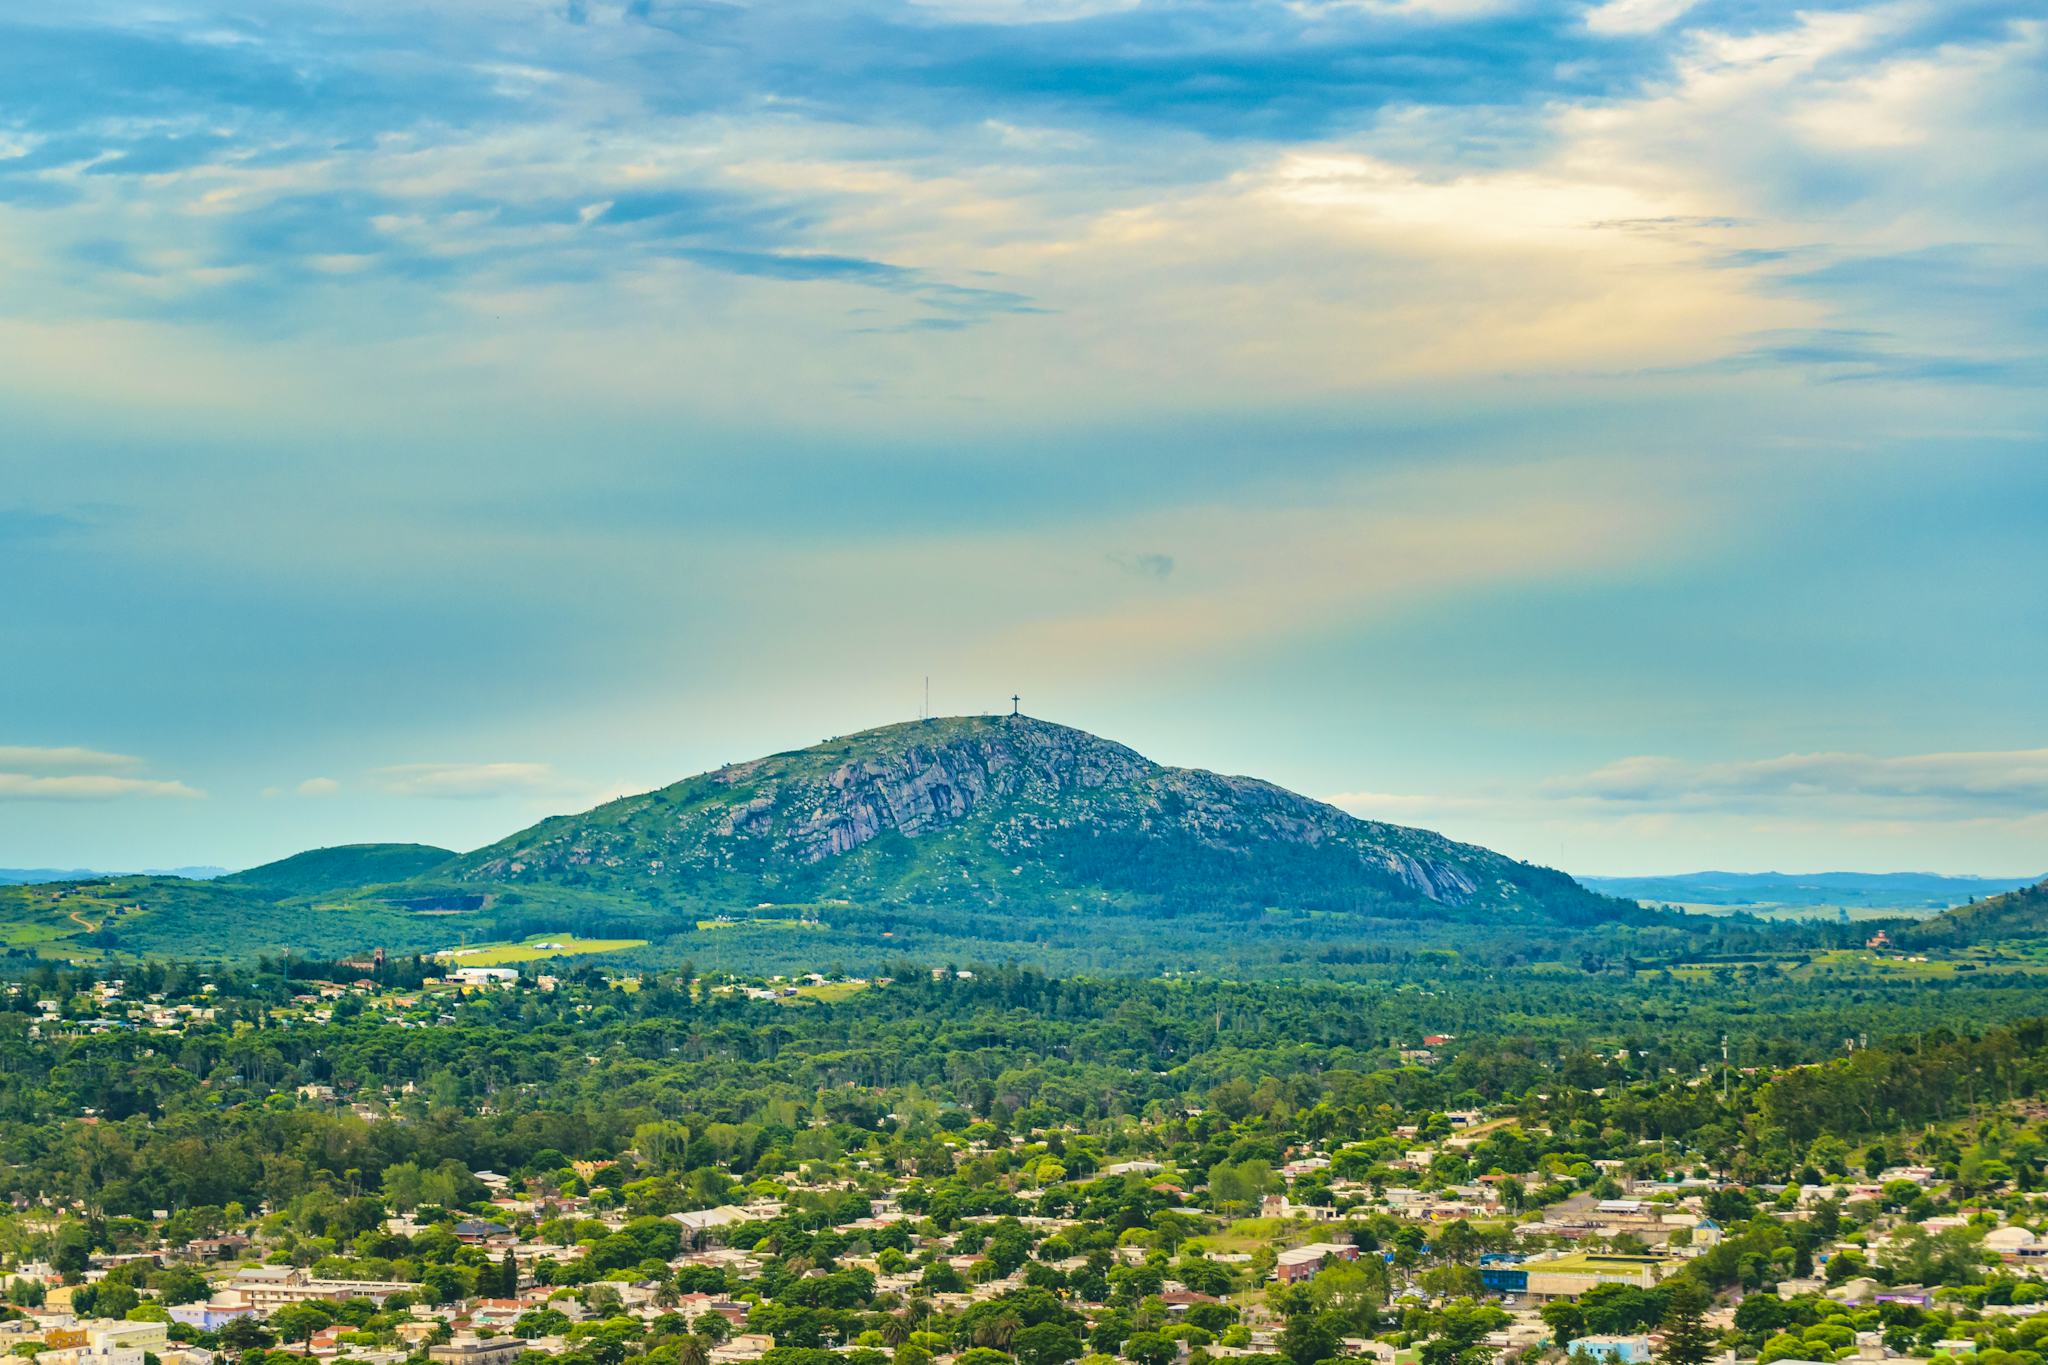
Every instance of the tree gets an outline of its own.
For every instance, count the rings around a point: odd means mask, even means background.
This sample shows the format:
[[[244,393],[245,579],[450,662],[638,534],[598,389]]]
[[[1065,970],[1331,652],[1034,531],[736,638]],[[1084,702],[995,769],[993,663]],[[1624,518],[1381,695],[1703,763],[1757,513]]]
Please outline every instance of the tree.
[[[1082,1353],[1081,1343],[1072,1330],[1058,1322],[1042,1322],[1017,1331],[1011,1342],[1011,1351],[1020,1365],[1064,1365],[1079,1358]]]
[[[306,1342],[309,1354],[312,1335],[331,1324],[332,1318],[326,1310],[313,1304],[293,1303],[278,1308],[270,1317],[270,1324],[280,1340]]]
[[[1255,1158],[1236,1163],[1224,1162],[1211,1166],[1208,1175],[1211,1203],[1219,1209],[1248,1209],[1256,1205],[1260,1199],[1275,1183],[1270,1163]]]
[[[1139,1365],[1169,1365],[1178,1355],[1177,1344],[1157,1331],[1140,1331],[1132,1334],[1123,1344],[1122,1350],[1125,1357]],[[1299,1362],[1298,1365],[1313,1365],[1313,1362]]]
[[[1380,1307],[1387,1298],[1388,1285],[1385,1264],[1378,1256],[1351,1261],[1334,1261],[1319,1272],[1306,1286],[1307,1297],[1317,1310],[1335,1315],[1345,1329],[1362,1331],[1370,1328]]]
[[[1558,1299],[1544,1305],[1539,1311],[1541,1319],[1551,1328],[1555,1344],[1561,1349],[1569,1349],[1572,1342],[1585,1334],[1585,1320],[1583,1312],[1575,1301],[1567,1299]]]
[[[1666,1309],[1661,1323],[1665,1340],[1659,1357],[1669,1365],[1704,1365],[1715,1352],[1715,1338],[1704,1322],[1709,1297],[1691,1277],[1678,1277],[1670,1283]]]
[[[1769,1365],[1778,1360],[1803,1358],[1810,1350],[1799,1337],[1786,1333],[1780,1333],[1767,1340],[1759,1353],[1759,1365]]]
[[[1337,1323],[1328,1314],[1304,1313],[1290,1318],[1279,1338],[1280,1353],[1293,1365],[1315,1365],[1319,1362],[1340,1355],[1342,1347],[1341,1335]]]
[[[1418,1355],[1421,1365],[1482,1365],[1491,1359],[1494,1349],[1483,1340],[1496,1319],[1506,1319],[1498,1309],[1483,1310],[1468,1304],[1445,1309],[1439,1333],[1421,1346]]]
[[[386,1204],[400,1212],[409,1212],[420,1204],[423,1198],[422,1174],[418,1166],[411,1162],[399,1162],[387,1167],[383,1174],[382,1188]]]
[[[268,1349],[276,1339],[262,1324],[249,1317],[238,1317],[223,1326],[218,1336],[223,1349],[238,1353]]]

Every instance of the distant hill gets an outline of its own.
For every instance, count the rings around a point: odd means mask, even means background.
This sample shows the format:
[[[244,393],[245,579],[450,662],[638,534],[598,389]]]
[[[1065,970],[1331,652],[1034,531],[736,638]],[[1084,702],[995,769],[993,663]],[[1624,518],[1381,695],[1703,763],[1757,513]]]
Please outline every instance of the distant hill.
[[[1901,947],[1942,948],[2018,940],[2048,938],[2048,879],[2040,883],[1948,911],[1897,933],[1896,937]]]
[[[1705,872],[1652,877],[1579,877],[1584,885],[1606,894],[1649,903],[1711,906],[1860,907],[1895,909],[1944,909],[2031,885],[2029,878],[1999,879],[1919,873],[1862,873],[1842,872],[1811,874]]]
[[[42,868],[38,869],[0,869],[0,884],[25,884],[55,881],[71,878],[86,878],[109,875],[92,869],[69,869]]]
[[[392,843],[345,845],[308,851],[224,877],[225,884],[276,898],[307,895],[405,881],[427,873],[457,857],[454,851],[421,844]]]
[[[175,877],[196,880],[205,880],[226,875],[228,868],[209,865],[196,865],[176,868],[148,869],[141,873],[116,873],[94,869],[60,869],[50,868],[28,869],[0,869],[0,885],[39,883],[71,879],[137,875]]]
[[[1558,954],[1571,933],[1660,925],[1664,934],[1699,932],[1546,870],[1424,830],[1366,820],[1260,780],[1160,765],[1113,741],[1029,717],[943,718],[882,728],[724,768],[574,815],[552,818],[469,854],[403,843],[317,849],[211,882],[129,879],[53,888],[0,888],[0,944],[48,955],[84,948],[231,956],[290,947],[309,954],[384,946],[396,952],[549,933],[654,940],[647,959],[774,970],[903,960],[1027,960],[1066,969],[1247,971],[1304,961],[1358,962],[1402,948],[1464,946],[1489,953]]]
[[[52,883],[0,886],[0,951],[37,956],[93,958],[109,952],[195,959],[245,958],[261,954],[338,955],[378,942],[406,951],[438,946],[448,940],[445,931],[419,923],[391,908],[367,902],[332,908],[266,899],[219,881],[137,875],[60,880]]]

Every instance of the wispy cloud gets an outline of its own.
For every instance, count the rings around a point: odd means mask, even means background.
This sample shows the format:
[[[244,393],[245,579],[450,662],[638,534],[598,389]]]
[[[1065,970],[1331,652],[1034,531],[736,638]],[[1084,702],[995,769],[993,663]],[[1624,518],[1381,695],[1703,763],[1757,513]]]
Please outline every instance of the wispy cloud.
[[[143,767],[143,760],[133,756],[71,746],[50,747],[0,746],[0,770],[19,772],[128,772]]]
[[[1950,812],[2026,814],[2048,811],[2048,749],[1882,756],[1858,753],[1807,753],[1733,762],[1696,762],[1661,756],[1628,757],[1581,776],[1554,779],[1543,786],[1545,794],[1617,805],[1694,809],[1705,807],[1771,809],[1810,804],[1877,810],[1936,810]]]
[[[93,774],[42,775],[0,771],[0,801],[101,802],[133,797],[195,799],[203,797],[204,793],[182,782]]]
[[[1627,757],[1588,771],[1523,784],[1497,783],[1438,793],[1355,790],[1329,796],[1330,802],[1364,818],[1429,827],[1556,865],[1574,861],[1567,850],[1581,849],[1574,871],[1674,872],[1708,865],[1812,869],[1832,864],[1888,869],[1938,864],[1950,871],[1993,868],[2012,875],[2038,875],[2048,824],[2048,749],[1917,754],[1811,753],[1728,761],[1685,760],[1666,756]]]
[[[100,802],[128,798],[201,798],[204,793],[180,781],[149,778],[139,775],[146,765],[140,757],[75,746],[0,746],[0,801],[27,802]]]
[[[441,799],[469,800],[558,791],[565,785],[549,765],[538,763],[500,762],[494,763],[442,764],[423,763],[385,767],[372,774],[384,791],[396,796]]]

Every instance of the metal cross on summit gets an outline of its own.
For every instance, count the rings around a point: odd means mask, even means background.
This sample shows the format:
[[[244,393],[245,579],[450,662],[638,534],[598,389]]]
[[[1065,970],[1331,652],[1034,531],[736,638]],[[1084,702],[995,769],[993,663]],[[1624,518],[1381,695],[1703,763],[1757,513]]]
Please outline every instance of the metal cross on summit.
[[[1012,700],[1013,704],[1013,709],[1012,713],[1013,717],[1019,715],[1020,698],[1017,694],[1013,694]]]

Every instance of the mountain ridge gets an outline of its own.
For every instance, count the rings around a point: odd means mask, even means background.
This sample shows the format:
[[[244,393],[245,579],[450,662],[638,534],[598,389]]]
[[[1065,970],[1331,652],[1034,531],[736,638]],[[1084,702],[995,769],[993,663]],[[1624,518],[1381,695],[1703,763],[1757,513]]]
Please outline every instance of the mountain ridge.
[[[1532,896],[1588,896],[1568,878],[1429,831],[1368,820],[1260,779],[1158,764],[1128,747],[1075,728],[1021,716],[942,718],[884,726],[717,769],[577,815],[551,818],[458,859],[442,874],[447,881],[515,884],[624,877],[646,886],[752,875],[775,887],[810,892],[888,890],[877,844],[895,836],[914,841],[969,831],[1010,866],[1013,887],[1028,887],[1027,864],[1073,853],[1068,846],[1081,837],[1165,841],[1203,864],[1281,850],[1368,884],[1381,899],[1421,901],[1452,908],[1517,905]],[[834,877],[829,869],[849,857],[870,876]],[[1156,877],[1123,878],[1127,890],[1158,889]],[[992,895],[1005,885],[976,883]]]
[[[349,845],[305,851],[206,885],[141,881],[22,890],[12,897],[22,951],[61,941],[123,951],[343,953],[381,945],[395,952],[552,934],[651,941],[645,959],[806,970],[831,961],[883,964],[914,952],[1123,971],[1350,961],[1458,944],[1496,954],[1556,953],[1560,931],[1655,925],[1668,934],[1679,919],[1591,892],[1567,876],[1426,830],[1368,820],[1260,779],[1159,764],[1126,746],[1072,727],[1020,715],[940,718],[885,726],[731,765],[533,825],[464,855],[420,844]]]

